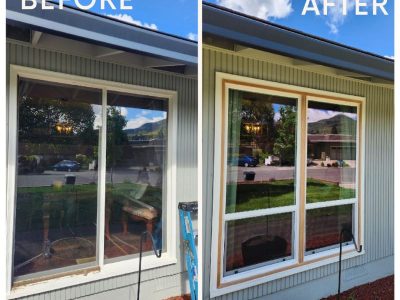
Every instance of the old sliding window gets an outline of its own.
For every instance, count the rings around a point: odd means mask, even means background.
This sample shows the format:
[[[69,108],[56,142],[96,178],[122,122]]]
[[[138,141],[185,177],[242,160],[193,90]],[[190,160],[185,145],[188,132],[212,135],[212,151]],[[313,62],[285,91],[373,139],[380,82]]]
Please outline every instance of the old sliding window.
[[[10,121],[10,156],[16,159],[8,165],[15,166],[15,179],[10,175],[10,185],[14,191],[9,200],[15,211],[13,222],[14,234],[10,273],[14,282],[31,282],[77,272],[82,269],[115,265],[132,272],[126,265],[138,266],[136,262],[125,264],[117,261],[138,258],[141,232],[147,231],[153,235],[156,249],[163,249],[165,261],[175,258],[171,241],[175,232],[173,185],[174,143],[171,137],[175,131],[173,112],[175,92],[115,84],[98,83],[94,80],[79,78],[64,78],[63,74],[29,70],[18,71],[25,75],[15,76],[15,100],[10,109],[17,118]],[[147,238],[143,247],[147,259],[146,252],[152,250],[151,239]]]
[[[358,244],[362,242],[360,163],[361,147],[361,112],[363,99],[349,96],[323,93],[313,90],[304,89],[218,73],[217,79],[214,194],[213,251],[219,254],[212,258],[212,271],[216,280],[210,284],[217,290],[240,285],[250,279],[282,277],[318,265],[323,261],[327,263],[338,254],[341,232],[345,230],[343,237],[345,255],[355,255],[352,234]]]

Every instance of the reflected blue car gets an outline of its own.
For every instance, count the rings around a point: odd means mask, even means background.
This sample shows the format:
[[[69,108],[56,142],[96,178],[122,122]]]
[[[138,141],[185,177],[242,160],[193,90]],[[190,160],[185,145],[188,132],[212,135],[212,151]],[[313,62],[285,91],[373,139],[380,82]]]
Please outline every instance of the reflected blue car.
[[[75,171],[79,171],[81,166],[80,165],[78,162],[70,160],[62,160],[53,166],[53,170],[56,171],[69,171],[67,172]]]
[[[228,163],[231,165],[235,165],[247,167],[254,167],[258,165],[259,161],[252,156],[246,155],[241,155],[240,157],[236,157],[232,158],[231,159]]]
[[[239,157],[238,164],[239,166],[243,166],[247,167],[249,166],[254,167],[258,165],[258,160],[253,157],[253,156],[244,155]]]

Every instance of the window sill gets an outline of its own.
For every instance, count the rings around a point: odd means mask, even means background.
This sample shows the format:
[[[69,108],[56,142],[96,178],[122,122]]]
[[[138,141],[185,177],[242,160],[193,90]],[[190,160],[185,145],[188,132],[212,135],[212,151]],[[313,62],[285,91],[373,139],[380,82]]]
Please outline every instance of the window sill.
[[[211,287],[210,294],[212,298],[216,297],[262,284],[275,280],[290,276],[295,274],[338,262],[339,250],[337,247],[336,249],[329,250],[315,254],[305,256],[305,260],[301,265],[294,260],[290,260],[280,263],[279,266],[271,266],[271,265],[232,275],[228,277],[222,278],[219,286],[216,285],[216,281],[211,283]],[[365,254],[365,250],[359,253],[354,250],[354,245],[343,246],[342,260],[345,260],[360,256]]]
[[[62,277],[50,279],[34,283],[29,283],[12,288],[11,292],[8,294],[7,299],[14,299],[55,290],[88,283],[117,276],[120,276],[131,273],[138,272],[139,258],[107,264],[101,267],[84,269],[82,270],[77,270],[75,274],[69,274]],[[142,262],[142,271],[172,265],[177,263],[177,259],[166,254],[165,252],[160,259],[153,256],[143,257]]]

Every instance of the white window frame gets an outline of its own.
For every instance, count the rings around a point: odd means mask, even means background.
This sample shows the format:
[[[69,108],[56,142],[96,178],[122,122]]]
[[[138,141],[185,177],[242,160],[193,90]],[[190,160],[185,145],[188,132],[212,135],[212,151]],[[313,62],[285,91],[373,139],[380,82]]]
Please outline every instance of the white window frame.
[[[20,77],[92,88],[102,90],[102,124],[106,124],[107,91],[163,98],[168,100],[168,141],[166,179],[165,185],[167,190],[165,198],[167,220],[166,224],[167,230],[163,235],[166,239],[166,248],[163,252],[161,258],[157,258],[153,255],[142,257],[142,270],[152,269],[177,263],[177,212],[176,193],[177,107],[178,95],[176,91],[127,84],[37,69],[14,65],[10,65],[10,74],[8,105],[7,189],[7,222],[8,226],[6,239],[7,243],[6,271],[7,275],[7,299],[13,299],[82,284],[138,271],[138,258],[129,258],[116,262],[104,263],[105,196],[105,173],[106,151],[101,151],[99,162],[100,169],[99,176],[97,214],[97,266],[84,269],[77,269],[71,272],[58,274],[42,278],[13,287],[13,278],[12,271],[13,265],[15,210],[16,170],[17,160],[16,153],[18,141],[17,106],[17,100],[18,78]],[[106,126],[101,126],[101,140],[106,141]]]
[[[357,205],[356,242],[363,245],[364,237],[363,227],[364,187],[364,176],[362,171],[364,165],[365,105],[365,98],[335,93],[274,82],[220,72],[216,72],[215,93],[215,121],[214,154],[213,200],[212,235],[210,277],[210,297],[216,297],[305,271],[338,261],[339,248],[335,248],[308,255],[303,254],[303,262],[298,264],[299,252],[300,209],[300,195],[305,203],[305,187],[301,190],[301,177],[305,183],[307,167],[303,168],[303,175],[299,163],[301,158],[306,160],[307,148],[302,153],[301,144],[304,139],[300,136],[306,130],[307,122],[301,118],[306,118],[308,100],[328,102],[333,98],[343,99],[343,104],[349,105],[346,101],[355,101],[360,103],[359,115],[361,119],[357,129],[361,128],[361,134],[358,130],[361,141],[358,145],[357,158],[359,163],[357,171],[358,188],[357,193],[357,203],[360,203],[360,209]],[[227,147],[222,148],[227,142],[229,89],[283,96],[298,99],[297,110],[298,114],[296,146],[296,203],[292,206],[288,206],[269,209],[263,209],[230,214],[225,214],[226,163],[223,159],[227,157]],[[292,249],[293,259],[242,271],[236,274],[231,274],[224,276],[224,244],[225,224],[227,220],[238,218],[245,218],[262,215],[269,213],[279,213],[293,209],[295,215],[293,225],[294,241]],[[343,260],[366,254],[364,245],[361,253],[356,252],[353,244],[343,247]],[[304,204],[304,212],[306,208],[312,208],[314,204]],[[329,201],[327,205],[335,205],[337,201]],[[303,224],[305,233],[305,213],[302,213],[304,219]],[[347,204],[340,199],[340,205]],[[349,200],[352,204],[354,199]],[[358,154],[362,155],[360,160]],[[316,204],[322,206],[326,204]]]

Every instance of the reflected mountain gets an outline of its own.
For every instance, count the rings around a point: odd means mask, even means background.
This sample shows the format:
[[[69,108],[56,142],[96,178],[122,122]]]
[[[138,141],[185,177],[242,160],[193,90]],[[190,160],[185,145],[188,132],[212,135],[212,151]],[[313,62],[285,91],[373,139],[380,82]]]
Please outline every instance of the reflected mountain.
[[[167,121],[168,120],[165,119],[155,122],[146,123],[139,127],[134,129],[125,129],[124,132],[126,133],[129,142],[144,141],[149,141],[163,139],[165,135],[166,137],[167,125]]]
[[[343,114],[339,114],[327,119],[323,119],[316,122],[312,122],[308,123],[308,134],[341,134],[350,135],[354,136],[356,133],[356,129],[357,121],[352,118],[347,116]]]

